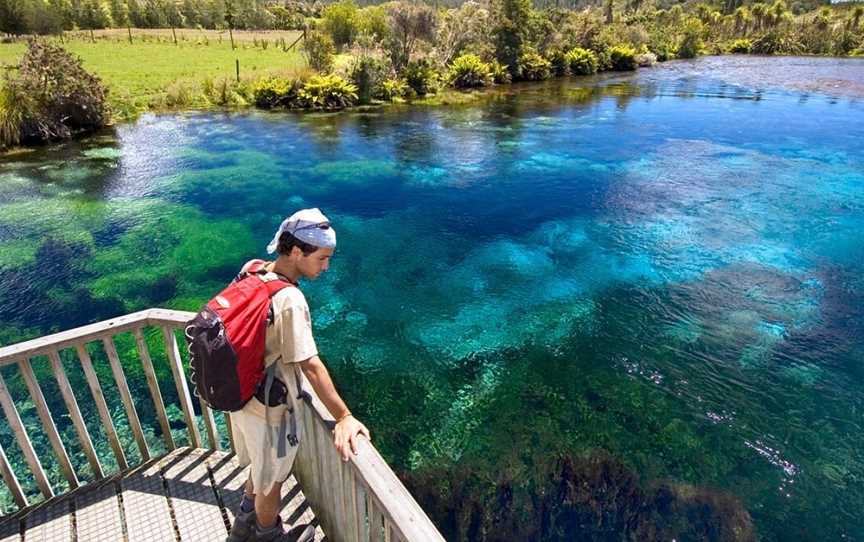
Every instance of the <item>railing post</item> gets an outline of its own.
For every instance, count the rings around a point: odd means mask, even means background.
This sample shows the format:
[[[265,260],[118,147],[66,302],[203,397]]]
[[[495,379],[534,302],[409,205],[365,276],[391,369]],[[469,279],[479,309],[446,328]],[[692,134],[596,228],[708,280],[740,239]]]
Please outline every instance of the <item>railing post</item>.
[[[103,345],[123,403],[126,411],[131,430],[138,446],[143,461],[147,461],[151,458],[146,442],[141,424],[122,368],[116,348],[113,341],[113,337],[108,336],[103,339]]]
[[[221,450],[221,445],[219,441],[219,435],[216,428],[213,412],[206,403],[199,398],[199,403],[204,421],[211,450]]]
[[[196,422],[190,394],[182,364],[177,341],[172,329],[166,325],[161,327],[169,360],[182,409],[186,422],[192,447],[197,448],[201,448],[201,437]]]
[[[160,424],[167,450],[170,451],[174,450],[176,446],[171,433],[170,426],[158,382],[152,362],[141,328],[136,328],[133,332],[136,342],[139,355],[156,411],[157,418]]]
[[[43,495],[47,499],[53,497],[54,494],[39,460],[33,448],[4,380],[0,374],[0,404],[10,425],[38,486]]]
[[[128,463],[121,445],[104,397],[98,378],[93,366],[91,358],[84,343],[76,345],[76,351],[83,369],[105,432],[118,464],[119,470],[126,470],[128,467]]]
[[[28,389],[33,400],[44,430],[58,460],[60,468],[70,485],[70,489],[75,489],[80,485],[76,474],[58,432],[34,373],[29,359],[25,358],[18,363]]]
[[[1,443],[0,445],[0,472],[6,485],[9,489],[17,506],[20,508],[24,508],[28,506],[28,502],[16,477],[7,458]]]
[[[104,474],[79,408],[72,388],[63,368],[62,363],[57,350],[52,350],[48,354],[52,370],[57,381],[62,395],[79,438],[79,441],[91,467],[94,475],[97,479],[104,477]]]

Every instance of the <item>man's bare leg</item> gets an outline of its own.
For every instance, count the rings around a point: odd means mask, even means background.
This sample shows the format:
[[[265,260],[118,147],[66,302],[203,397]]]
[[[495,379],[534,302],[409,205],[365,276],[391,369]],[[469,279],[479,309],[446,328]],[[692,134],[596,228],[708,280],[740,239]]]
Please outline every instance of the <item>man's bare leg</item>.
[[[257,518],[258,527],[262,529],[268,529],[272,527],[276,524],[280,507],[282,482],[276,482],[268,494],[259,493],[255,495],[255,507]],[[248,483],[247,492],[250,485]]]

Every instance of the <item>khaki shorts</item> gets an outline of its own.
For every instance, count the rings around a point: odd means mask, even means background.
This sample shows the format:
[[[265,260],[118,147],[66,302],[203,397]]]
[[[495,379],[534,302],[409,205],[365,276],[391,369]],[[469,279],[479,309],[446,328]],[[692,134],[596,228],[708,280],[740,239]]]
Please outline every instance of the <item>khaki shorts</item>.
[[[251,465],[251,477],[254,493],[259,494],[266,494],[270,492],[274,484],[283,482],[289,477],[299,446],[286,445],[286,456],[278,458],[276,442],[280,420],[287,408],[283,405],[266,409],[262,403],[253,397],[241,410],[230,414],[231,423],[236,453],[241,466]],[[271,429],[268,441],[265,410],[270,410],[267,414]],[[298,421],[300,413],[296,412]],[[298,433],[301,425],[298,422]],[[298,434],[298,438],[303,438]]]

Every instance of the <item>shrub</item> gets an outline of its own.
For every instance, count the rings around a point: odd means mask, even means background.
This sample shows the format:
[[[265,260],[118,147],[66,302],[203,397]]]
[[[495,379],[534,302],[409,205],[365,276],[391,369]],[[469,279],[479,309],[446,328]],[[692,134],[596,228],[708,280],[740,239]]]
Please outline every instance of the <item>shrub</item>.
[[[699,55],[704,46],[702,39],[704,28],[703,24],[698,19],[690,18],[685,24],[680,43],[678,49],[677,54],[679,58],[694,58]]]
[[[551,71],[554,76],[564,76],[570,74],[569,64],[566,58],[566,53],[559,49],[552,49],[547,55],[551,65]]]
[[[792,36],[787,35],[780,30],[774,29],[753,40],[751,50],[752,53],[765,55],[782,54],[800,54],[803,48],[799,42]]]
[[[353,0],[341,0],[340,2],[329,5],[322,11],[322,24],[323,28],[332,39],[336,47],[341,51],[343,46],[352,42],[357,31],[357,7]]]
[[[403,79],[393,78],[384,80],[379,90],[378,97],[385,100],[392,101],[399,98],[403,98],[409,95],[411,91],[411,89]]]
[[[624,45],[620,45],[609,48],[609,59],[611,69],[615,71],[628,71],[635,70],[637,66],[636,59],[636,51],[631,47]]]
[[[368,103],[377,92],[383,82],[389,74],[391,70],[389,63],[382,55],[371,53],[367,50],[361,50],[354,57],[349,72],[349,78],[356,87],[360,103]]]
[[[738,39],[733,41],[729,47],[729,52],[737,54],[749,54],[752,49],[752,42],[748,39]]]
[[[329,72],[332,68],[335,49],[334,42],[329,35],[316,31],[309,31],[303,44],[303,49],[307,57],[309,66],[318,71],[324,73]]]
[[[423,59],[410,62],[405,68],[402,75],[409,86],[418,96],[424,96],[436,92],[438,85],[439,77],[432,64],[428,59]]]
[[[284,107],[290,107],[297,97],[301,85],[299,82],[275,77],[269,77],[258,80],[252,87],[252,92],[254,104],[258,107],[267,109],[281,106]]]
[[[597,55],[591,51],[580,47],[576,47],[566,53],[565,58],[571,73],[575,75],[589,75],[597,72],[599,65]]]
[[[379,5],[371,5],[358,10],[356,18],[356,29],[358,33],[367,35],[380,42],[382,42],[389,38],[389,28],[386,7]]]
[[[32,107],[30,101],[27,96],[20,93],[17,87],[4,86],[0,88],[0,147],[15,145],[20,142],[21,137],[24,125],[31,111]]]
[[[435,37],[436,21],[435,12],[428,5],[404,1],[390,3],[388,11],[389,37],[383,45],[390,55],[394,68],[399,71],[411,62],[411,58],[421,41],[433,42]]]
[[[517,65],[517,72],[519,79],[529,81],[536,81],[550,78],[551,68],[551,63],[536,52],[529,51],[522,54],[519,58]]]
[[[465,54],[456,58],[450,67],[448,77],[449,83],[458,88],[469,88],[482,87],[488,85],[493,82],[493,77],[489,64],[485,63],[477,56],[473,54]]]
[[[98,129],[105,125],[110,115],[106,99],[107,91],[98,78],[84,70],[80,60],[60,47],[31,39],[19,65],[18,74],[7,73],[3,93],[3,102],[15,104],[11,110],[4,111],[2,120],[4,136],[0,143],[37,142],[68,138],[77,133]],[[10,137],[9,132],[18,125],[18,137]]]
[[[341,77],[333,74],[329,75],[313,75],[298,92],[298,106],[315,109],[325,109],[329,110],[345,108],[356,103],[358,99],[356,86]]]
[[[490,71],[494,84],[506,84],[511,82],[512,76],[508,66],[503,65],[496,60],[494,60],[489,63]]]

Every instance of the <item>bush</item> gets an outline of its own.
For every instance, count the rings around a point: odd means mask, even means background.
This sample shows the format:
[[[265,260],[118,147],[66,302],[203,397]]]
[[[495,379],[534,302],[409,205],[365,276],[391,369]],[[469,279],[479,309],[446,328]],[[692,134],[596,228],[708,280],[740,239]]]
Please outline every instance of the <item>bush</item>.
[[[748,39],[738,39],[733,41],[729,47],[729,52],[737,54],[749,54],[752,49],[752,42]]]
[[[490,71],[494,84],[506,84],[511,82],[512,76],[508,66],[503,65],[496,60],[494,60],[489,63]]]
[[[342,47],[352,42],[357,32],[357,7],[353,0],[341,0],[340,2],[329,5],[322,11],[322,24],[323,28],[332,39],[337,49],[341,51]]]
[[[433,42],[435,37],[436,15],[432,8],[424,4],[403,1],[390,3],[388,10],[389,38],[384,42],[384,46],[391,58],[394,68],[399,72],[412,61],[410,60],[422,41]]]
[[[473,54],[465,54],[456,58],[450,67],[448,77],[449,83],[458,88],[469,88],[482,87],[491,84],[493,80],[492,73],[489,64],[485,63],[477,56]]]
[[[571,73],[575,75],[589,75],[598,72],[599,62],[597,56],[591,51],[580,47],[576,47],[566,53],[565,58]]]
[[[624,45],[618,45],[610,48],[608,52],[610,65],[611,69],[615,71],[630,71],[635,70],[637,66],[636,59],[636,51],[631,47]]]
[[[373,96],[377,94],[380,87],[389,74],[391,70],[389,63],[382,55],[377,55],[366,50],[361,50],[353,58],[349,73],[349,77],[352,83],[357,87],[357,91],[360,103],[368,103]]]
[[[257,107],[267,109],[278,107],[290,107],[297,98],[301,85],[299,82],[275,77],[262,78],[254,84],[252,88],[252,92],[254,103]]]
[[[517,72],[519,80],[534,81],[549,79],[551,72],[551,63],[536,52],[529,51],[522,54],[519,58],[517,65]]]
[[[383,42],[389,38],[389,28],[386,8],[381,5],[371,5],[358,10],[355,21],[358,34],[364,34],[371,37],[378,42]]]
[[[378,96],[382,99],[390,101],[408,96],[412,90],[403,79],[394,78],[384,80],[380,88]]]
[[[686,22],[682,35],[682,38],[678,48],[677,54],[679,58],[694,58],[699,55],[704,46],[702,39],[704,28],[703,24],[698,19],[692,18]]]
[[[335,47],[334,42],[329,35],[323,33],[318,31],[309,31],[303,44],[303,49],[306,55],[309,66],[319,72],[326,73],[332,69]]]
[[[300,107],[331,110],[344,108],[355,104],[358,99],[356,86],[339,76],[331,74],[332,75],[314,75],[307,81],[299,91],[297,97],[297,103]]]
[[[107,91],[98,78],[84,70],[79,59],[60,47],[31,39],[19,66],[18,73],[8,72],[5,80],[2,100],[6,106],[3,111],[0,130],[3,134],[0,145],[15,144],[21,142],[40,142],[68,138],[78,133],[95,130],[104,126],[110,115],[106,99]],[[12,135],[17,126],[18,136]]]
[[[414,93],[421,97],[436,92],[438,86],[439,78],[438,74],[428,59],[421,59],[409,63],[405,68],[402,75],[407,83]]]
[[[559,49],[553,49],[546,54],[550,62],[552,74],[556,76],[564,76],[570,74],[569,64],[566,58],[566,53]]]

